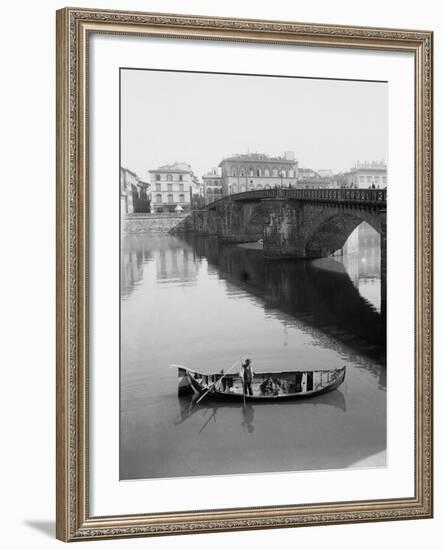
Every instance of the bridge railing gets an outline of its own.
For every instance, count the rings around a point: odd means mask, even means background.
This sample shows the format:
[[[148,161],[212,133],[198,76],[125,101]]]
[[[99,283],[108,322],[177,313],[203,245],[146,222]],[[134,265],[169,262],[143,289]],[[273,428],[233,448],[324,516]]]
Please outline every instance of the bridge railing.
[[[386,205],[386,189],[308,189],[280,188],[273,189],[258,189],[251,191],[229,195],[222,198],[207,205],[207,208],[213,208],[227,200],[240,201],[252,201],[266,199],[286,199],[331,202],[366,203],[371,204]]]

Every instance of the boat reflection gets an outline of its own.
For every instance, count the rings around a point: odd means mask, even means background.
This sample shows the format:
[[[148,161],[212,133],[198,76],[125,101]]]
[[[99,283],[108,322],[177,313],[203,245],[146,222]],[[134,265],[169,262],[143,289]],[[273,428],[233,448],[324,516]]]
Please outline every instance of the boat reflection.
[[[226,409],[239,410],[240,419],[241,425],[247,433],[252,434],[255,428],[254,423],[254,416],[255,410],[264,407],[272,408],[293,407],[298,406],[298,404],[315,408],[326,406],[332,407],[346,413],[346,401],[344,393],[338,389],[337,390],[304,400],[287,402],[267,403],[255,402],[253,406],[252,401],[247,401],[243,406],[238,402],[204,399],[197,403],[199,396],[195,394],[178,396],[178,402],[179,412],[174,424],[178,425],[183,423],[192,416],[202,416],[203,422],[198,431],[201,434],[211,422],[217,423],[217,413],[219,409]]]

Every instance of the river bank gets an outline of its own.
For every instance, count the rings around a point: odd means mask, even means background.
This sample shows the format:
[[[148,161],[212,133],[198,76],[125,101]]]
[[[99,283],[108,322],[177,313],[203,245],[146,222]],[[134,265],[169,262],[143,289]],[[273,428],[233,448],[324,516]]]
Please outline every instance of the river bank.
[[[167,234],[184,220],[188,214],[186,213],[157,213],[147,214],[130,214],[121,219],[121,232],[125,234]]]

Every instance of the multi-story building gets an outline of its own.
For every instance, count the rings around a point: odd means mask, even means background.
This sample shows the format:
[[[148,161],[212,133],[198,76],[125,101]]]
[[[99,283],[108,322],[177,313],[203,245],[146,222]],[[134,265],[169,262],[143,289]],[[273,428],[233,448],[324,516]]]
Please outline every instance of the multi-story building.
[[[200,196],[200,185],[189,164],[183,163],[175,163],[170,165],[165,165],[153,170],[149,170],[151,187],[152,201],[152,210],[155,212],[173,212],[190,210],[192,201],[196,195]]]
[[[310,179],[319,178],[319,174],[315,171],[309,168],[299,168],[298,171],[298,176],[299,180],[306,180]]]
[[[220,162],[219,166],[221,170],[223,193],[228,194],[243,192],[255,189],[296,186],[298,175],[298,165],[293,152],[288,151],[281,157],[271,157],[265,154],[253,153],[235,155],[224,159]]]
[[[299,179],[297,186],[298,188],[313,189],[321,189],[335,187],[335,183],[333,178],[325,177],[311,177],[307,178]]]
[[[203,184],[201,184],[196,176],[195,177],[193,173],[191,189],[191,208],[194,209],[199,208],[203,208],[205,204]]]
[[[121,211],[122,214],[142,213],[149,213],[151,205],[150,184],[141,180],[137,175],[137,174],[127,168],[120,167],[120,189]]]
[[[203,175],[202,179],[203,181],[203,185],[204,201],[206,205],[212,202],[221,198],[223,194],[222,176],[220,167],[216,167],[211,169],[210,171]]]
[[[297,187],[308,189],[306,188],[314,189],[329,188],[334,186],[333,172],[329,169],[315,171],[309,168],[299,168],[298,175],[299,175],[298,180]]]
[[[352,169],[344,175],[347,187],[356,188],[373,188],[382,189],[387,187],[387,165],[383,162],[378,162],[374,161],[370,162],[360,162],[358,161]]]

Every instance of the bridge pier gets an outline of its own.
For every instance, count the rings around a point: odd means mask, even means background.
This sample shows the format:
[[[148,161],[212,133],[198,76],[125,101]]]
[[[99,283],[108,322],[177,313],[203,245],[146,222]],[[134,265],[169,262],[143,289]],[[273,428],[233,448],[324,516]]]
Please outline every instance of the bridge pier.
[[[238,202],[228,200],[217,206],[216,213],[218,221],[217,228],[217,235],[224,244],[232,243],[253,242],[259,240],[262,236],[262,232],[264,221],[263,209],[260,203],[243,204]]]
[[[262,199],[265,215],[263,231],[263,250],[265,258],[302,258],[306,257],[305,239],[301,229],[301,213],[302,207],[300,203],[290,203],[282,198]]]
[[[194,211],[192,216],[190,216],[192,223],[192,232],[205,236],[216,236],[218,231],[218,221],[216,211],[200,210],[198,211]]]

